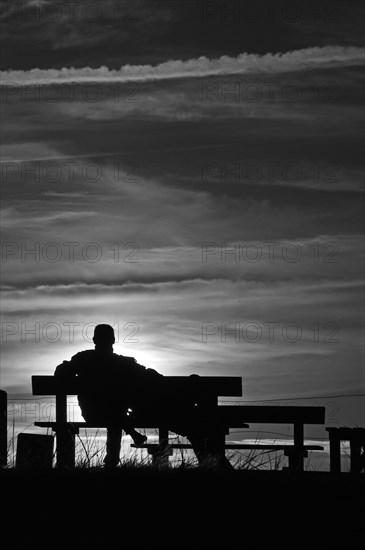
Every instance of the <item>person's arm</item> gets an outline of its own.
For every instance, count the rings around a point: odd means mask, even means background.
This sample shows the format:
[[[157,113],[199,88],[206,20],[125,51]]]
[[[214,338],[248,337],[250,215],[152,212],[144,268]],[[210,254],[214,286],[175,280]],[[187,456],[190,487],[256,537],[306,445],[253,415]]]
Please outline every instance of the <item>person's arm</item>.
[[[155,396],[157,391],[160,395],[163,375],[154,369],[145,367],[137,362],[135,358],[131,357],[125,357],[128,361],[128,368],[126,369],[122,368],[121,371],[126,373],[126,390],[130,407],[133,411],[147,409],[152,406],[156,408]]]
[[[139,370],[149,377],[149,376],[153,379],[160,378],[158,377],[163,377],[163,375],[154,369],[145,367],[141,365],[136,362],[135,365]]]
[[[154,369],[150,368],[148,368],[138,363],[135,358],[131,357],[123,357],[124,361],[126,359],[130,361],[130,365],[133,369],[134,373],[151,375],[153,377],[162,377],[164,376]]]
[[[155,377],[163,377],[163,375],[154,369],[145,367],[146,371],[146,374],[151,375]]]

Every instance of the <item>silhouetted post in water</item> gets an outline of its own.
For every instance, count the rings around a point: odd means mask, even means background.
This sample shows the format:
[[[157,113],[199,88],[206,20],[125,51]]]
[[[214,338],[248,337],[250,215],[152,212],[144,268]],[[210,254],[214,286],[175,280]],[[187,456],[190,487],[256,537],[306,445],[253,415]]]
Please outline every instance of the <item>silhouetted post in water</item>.
[[[4,390],[0,390],[0,467],[3,467],[7,465],[7,394]]]

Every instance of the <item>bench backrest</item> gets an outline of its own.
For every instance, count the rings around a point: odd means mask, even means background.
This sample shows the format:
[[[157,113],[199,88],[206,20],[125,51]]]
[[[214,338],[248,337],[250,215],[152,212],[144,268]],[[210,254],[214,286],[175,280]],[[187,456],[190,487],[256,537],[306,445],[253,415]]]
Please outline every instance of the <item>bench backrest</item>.
[[[197,386],[200,393],[205,393],[211,396],[231,396],[238,397],[242,396],[242,377],[202,376],[203,377],[178,376],[165,376],[157,379],[161,391],[166,392],[170,395],[180,395],[185,391],[191,391],[193,386]],[[32,378],[32,389],[33,395],[44,396],[50,396],[62,393],[69,395],[77,395],[79,392],[79,381],[77,377],[69,379],[62,379],[52,376],[34,375]],[[153,388],[154,392],[157,389]]]
[[[282,406],[243,405],[239,406],[224,406],[222,413],[228,424],[236,422],[237,417],[241,417],[243,422],[256,423],[282,423],[325,424],[325,407],[311,406]],[[201,377],[197,378],[188,376],[165,376],[157,379],[163,387],[162,391],[172,395],[180,396],[185,392],[191,391],[192,384],[199,382],[199,393],[206,394],[212,398],[212,405],[218,396],[231,396],[238,397],[242,396],[242,377]],[[32,385],[33,395],[42,396],[52,396],[61,394],[72,395],[78,395],[79,383],[77,378],[62,380],[52,375],[44,376],[34,375],[32,379]],[[155,388],[150,388],[153,393]]]

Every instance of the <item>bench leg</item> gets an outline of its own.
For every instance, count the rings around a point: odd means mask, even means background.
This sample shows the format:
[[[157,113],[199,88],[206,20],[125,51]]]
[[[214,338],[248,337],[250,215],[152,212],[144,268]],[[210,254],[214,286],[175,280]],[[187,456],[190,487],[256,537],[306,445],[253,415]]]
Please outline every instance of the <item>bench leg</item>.
[[[351,441],[350,439],[350,469],[351,473],[357,473],[361,472],[362,467],[361,466],[362,459],[361,456],[361,444],[356,439],[352,439]]]
[[[304,425],[301,423],[294,423],[294,447],[293,451],[289,455],[289,471],[298,473],[304,471],[304,458],[306,455],[304,448]]]
[[[104,464],[108,467],[114,467],[118,466],[120,460],[120,456],[122,433],[122,428],[117,426],[107,426],[106,454],[104,460]]]
[[[340,440],[336,433],[330,433],[329,439],[330,441],[330,471],[333,473],[341,473],[341,451]]]
[[[152,465],[159,467],[169,467],[169,457],[172,453],[171,449],[169,449],[168,442],[168,436],[169,430],[163,427],[159,427],[159,446],[151,452],[152,458]]]
[[[359,462],[359,471],[361,472],[363,469],[365,472],[365,446],[363,446],[362,449],[362,451],[360,455]]]
[[[304,459],[309,455],[304,447],[304,425],[301,423],[294,423],[294,448],[284,449],[284,455],[288,457],[288,467],[283,467],[283,470],[287,470],[293,473],[300,473],[304,471]]]
[[[213,437],[211,436],[207,438],[207,452],[212,455],[213,460],[216,460],[219,467],[226,461],[225,456],[225,432],[217,432]]]
[[[56,393],[56,424],[57,422],[56,431],[56,446],[57,468],[69,467],[72,468],[75,466],[75,432],[70,430],[67,426],[67,395],[64,390],[61,390]]]
[[[65,467],[70,468],[75,468],[75,434],[70,430],[65,429],[61,429],[56,431],[56,446],[57,468],[63,468]]]
[[[284,455],[288,457],[288,467],[283,467],[283,469],[293,473],[299,473],[304,471],[304,460],[308,455],[307,450],[304,447],[300,448],[284,449]]]
[[[294,452],[288,455],[288,470],[291,472],[299,473],[304,471],[304,460],[305,454],[304,456],[305,451],[303,450],[302,452],[298,451],[299,452]]]

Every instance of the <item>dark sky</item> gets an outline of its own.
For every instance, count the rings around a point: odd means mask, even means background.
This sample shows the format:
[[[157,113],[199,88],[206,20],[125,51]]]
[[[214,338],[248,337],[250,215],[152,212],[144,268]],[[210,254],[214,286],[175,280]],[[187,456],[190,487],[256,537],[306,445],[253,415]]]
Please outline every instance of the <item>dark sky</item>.
[[[142,363],[168,374],[230,374],[244,376],[244,400],[364,393],[362,336],[363,324],[363,8],[363,2],[206,2],[202,1],[88,2],[52,2],[40,0],[2,4],[2,122],[3,359],[1,384],[11,392],[27,393],[31,374],[52,372],[57,363],[90,346],[86,323],[109,322],[120,329],[116,352],[134,356]],[[361,399],[339,401],[336,422],[360,422],[363,412]],[[278,327],[272,340],[268,326],[274,322]],[[239,256],[224,256],[224,250],[239,250]],[[75,339],[70,338],[69,323],[75,323]],[[115,242],[121,248],[116,262]],[[67,243],[74,243],[74,259]],[[31,247],[37,253],[24,255]]]
[[[243,52],[263,54],[270,52],[284,52],[313,46],[340,45],[363,45],[364,2],[350,0],[336,1],[287,0],[261,1],[242,1],[188,0],[183,2],[175,0],[132,0],[128,1],[106,0],[102,2],[30,0],[26,2],[2,2],[3,22],[2,40],[2,69],[16,69],[78,67],[106,65],[110,68],[118,68],[126,64],[158,64],[170,59],[180,59],[184,60],[203,55],[210,58],[216,58],[224,55],[235,56]]]

